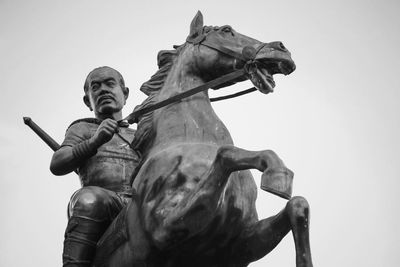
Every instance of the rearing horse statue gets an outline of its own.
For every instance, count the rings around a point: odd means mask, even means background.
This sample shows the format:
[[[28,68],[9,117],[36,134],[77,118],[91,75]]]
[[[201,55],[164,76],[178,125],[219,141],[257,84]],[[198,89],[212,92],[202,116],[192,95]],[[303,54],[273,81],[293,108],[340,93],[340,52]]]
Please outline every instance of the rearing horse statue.
[[[296,267],[312,267],[309,239],[309,205],[303,197],[290,197],[290,193],[277,191],[273,193],[290,198],[283,210],[274,216],[259,221],[255,206],[257,191],[255,182],[249,169],[256,169],[263,173],[263,181],[291,180],[293,174],[272,150],[254,152],[235,147],[229,132],[213,110],[207,91],[199,93],[143,115],[139,120],[136,136],[133,145],[143,154],[143,161],[133,185],[137,192],[130,203],[120,214],[99,242],[94,266],[137,267],[204,267],[245,266],[261,258],[273,250],[287,233],[292,231],[296,250]],[[223,87],[249,78],[261,92],[269,93],[275,85],[271,75],[278,73],[290,74],[295,68],[289,52],[281,42],[263,43],[234,31],[230,26],[215,27],[203,25],[203,17],[199,11],[192,22],[189,35],[185,44],[168,51],[161,51],[158,56],[159,71],[140,88],[148,97],[139,108],[149,106],[246,66],[240,55],[245,55],[245,46],[253,55],[252,71],[217,87]]]

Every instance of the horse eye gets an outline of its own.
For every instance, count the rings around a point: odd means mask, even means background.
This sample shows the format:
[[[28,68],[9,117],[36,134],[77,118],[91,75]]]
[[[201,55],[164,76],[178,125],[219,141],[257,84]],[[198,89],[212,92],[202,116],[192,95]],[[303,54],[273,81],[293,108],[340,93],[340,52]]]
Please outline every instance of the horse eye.
[[[227,33],[232,32],[232,28],[229,26],[225,26],[227,27],[224,27],[223,26],[222,31]]]

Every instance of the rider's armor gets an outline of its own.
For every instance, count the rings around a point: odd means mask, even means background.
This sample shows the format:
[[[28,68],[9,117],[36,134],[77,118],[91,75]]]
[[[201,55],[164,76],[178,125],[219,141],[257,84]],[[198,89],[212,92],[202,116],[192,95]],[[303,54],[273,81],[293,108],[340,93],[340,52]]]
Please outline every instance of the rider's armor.
[[[114,134],[111,140],[98,148],[96,154],[83,162],[78,171],[80,180],[83,187],[74,193],[69,204],[68,211],[68,216],[69,220],[65,235],[63,258],[63,266],[73,267],[82,266],[90,266],[92,260],[96,249],[96,244],[106,229],[132,196],[132,190],[131,185],[133,181],[133,175],[139,163],[139,155],[130,147],[135,131],[126,127],[128,125],[120,125],[118,133]],[[74,146],[92,137],[95,133],[99,125],[97,119],[85,119],[74,122],[68,129],[62,146]]]

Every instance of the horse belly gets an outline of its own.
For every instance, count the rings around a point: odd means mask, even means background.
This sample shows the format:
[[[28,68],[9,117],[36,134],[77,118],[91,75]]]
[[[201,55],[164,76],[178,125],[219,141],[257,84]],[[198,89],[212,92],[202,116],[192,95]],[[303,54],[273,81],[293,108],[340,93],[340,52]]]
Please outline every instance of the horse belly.
[[[200,144],[181,144],[166,148],[156,153],[149,155],[141,167],[139,172],[136,177],[133,185],[138,191],[144,194],[151,185],[160,183],[172,185],[177,181],[172,181],[174,174],[180,173],[187,178],[189,183],[198,181],[198,178],[202,176],[210,167],[215,157],[218,148],[216,145]]]
[[[220,243],[226,243],[234,236],[238,234],[246,221],[254,221],[254,201],[249,199],[247,187],[252,191],[254,182],[251,177],[239,177],[243,171],[232,174],[226,185],[216,190],[217,184],[210,186],[209,181],[219,179],[219,177],[210,177],[210,172],[218,149],[216,145],[195,144],[191,143],[177,145],[161,151],[149,157],[143,165],[135,180],[135,186],[138,190],[139,197],[141,201],[142,218],[147,232],[151,233],[153,240],[160,249],[176,245],[182,241],[198,237],[202,239],[203,243],[207,243],[206,239],[214,240],[216,236]]]
[[[135,180],[134,185],[137,189],[141,204],[142,214],[146,230],[153,234],[153,239],[157,239],[159,243],[169,243],[171,231],[175,232],[180,230],[170,228],[164,225],[170,225],[174,228],[178,224],[170,223],[171,218],[176,218],[176,214],[184,210],[183,203],[189,203],[190,196],[199,193],[199,185],[203,179],[207,179],[207,173],[214,160],[218,147],[215,145],[189,143],[191,144],[181,144],[170,147],[148,157],[142,166]]]

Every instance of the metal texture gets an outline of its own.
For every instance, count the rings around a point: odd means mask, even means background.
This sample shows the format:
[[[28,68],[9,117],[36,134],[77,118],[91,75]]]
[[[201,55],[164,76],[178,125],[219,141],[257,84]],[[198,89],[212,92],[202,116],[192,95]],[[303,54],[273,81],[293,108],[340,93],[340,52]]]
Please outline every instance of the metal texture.
[[[23,119],[24,123],[32,129],[53,151],[56,151],[58,148],[59,150],[60,145],[51,137],[41,128],[29,117],[23,117]]]
[[[99,243],[98,252],[93,263],[94,267],[118,266],[145,266],[162,267],[181,266],[202,267],[206,266],[219,267],[228,266],[243,267],[267,254],[276,247],[285,235],[292,231],[296,250],[296,267],[312,267],[309,239],[309,205],[303,197],[291,197],[291,183],[293,174],[272,150],[250,151],[234,146],[230,134],[213,110],[207,92],[191,94],[183,101],[171,102],[154,110],[154,106],[178,95],[183,96],[192,88],[199,88],[206,83],[222,77],[235,69],[242,68],[246,63],[231,55],[242,54],[244,47],[253,47],[256,52],[247,49],[246,56],[252,60],[249,77],[239,77],[216,87],[220,88],[249,78],[260,92],[270,93],[275,85],[272,76],[278,73],[289,75],[295,68],[289,52],[280,42],[264,43],[236,32],[229,26],[218,27],[204,26],[202,14],[198,13],[192,21],[187,42],[174,50],[160,51],[158,58],[160,70],[141,86],[141,90],[149,96],[137,110],[146,110],[139,117],[137,131],[132,146],[143,155],[141,166],[133,183],[138,195],[130,203],[105,234],[104,241]],[[262,174],[262,188],[289,199],[281,212],[267,219],[259,219],[255,207],[257,185],[248,169],[258,169]],[[225,48],[217,49],[201,45],[206,41]],[[118,225],[128,230],[122,236]],[[124,237],[113,241],[113,235]]]
[[[221,84],[241,77],[245,74],[245,70],[241,69],[231,73],[229,73],[213,80],[177,95],[172,96],[153,105],[139,109],[133,112],[122,120],[127,121],[131,124],[136,123],[139,117],[145,114],[166,106],[170,104],[175,103],[183,99],[193,95],[211,88],[212,87],[217,86]]]

